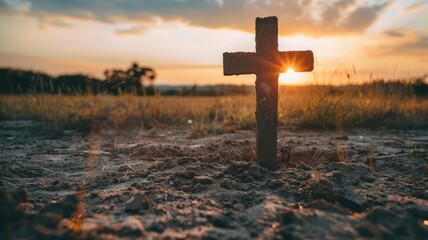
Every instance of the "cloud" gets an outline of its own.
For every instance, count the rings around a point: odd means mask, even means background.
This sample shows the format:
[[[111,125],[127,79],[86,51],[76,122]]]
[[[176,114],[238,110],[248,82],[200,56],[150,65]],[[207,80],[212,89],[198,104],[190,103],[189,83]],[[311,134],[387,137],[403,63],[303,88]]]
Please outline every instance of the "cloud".
[[[324,12],[322,14],[322,21],[324,26],[329,29],[334,28],[338,28],[341,24],[346,16],[346,12],[347,14],[349,8],[355,5],[356,0],[343,0],[334,3],[329,6],[325,8]]]
[[[408,13],[414,12],[418,11],[422,9],[428,5],[428,3],[421,1],[422,2],[418,2],[407,7],[403,10],[403,12]]]
[[[328,1],[310,0],[291,1],[277,0],[151,0],[69,0],[65,1],[53,0],[34,0],[30,2],[25,0],[0,0],[0,8],[2,12],[11,11],[15,8],[25,9],[26,13],[42,21],[53,16],[64,17],[113,23],[133,22],[137,25],[146,24],[154,24],[158,18],[165,22],[171,22],[180,21],[192,26],[216,29],[221,28],[226,28],[250,32],[254,32],[254,19],[258,16],[278,16],[281,22],[281,35],[289,35],[299,33],[317,36],[323,35],[355,33],[363,31],[376,21],[379,14],[387,5],[385,1],[393,0],[384,0],[380,3],[373,4],[369,1],[343,0]],[[142,32],[137,28],[120,31],[129,34]]]
[[[30,10],[31,6],[31,2],[26,0],[3,0],[3,3],[0,4],[0,8],[3,8],[13,12],[27,12]]]
[[[361,7],[352,12],[345,20],[342,26],[346,29],[363,30],[369,27],[375,20],[380,10],[382,10],[388,4],[384,4],[382,5],[378,5],[367,7]]]
[[[404,37],[405,35],[402,31],[398,30],[388,30],[390,31],[386,31],[385,33],[387,36],[394,37]]]
[[[119,29],[114,32],[118,35],[138,35],[144,33],[147,29],[148,31],[149,27],[144,25],[138,25],[136,26],[135,26],[123,29]]]
[[[399,52],[401,52],[411,54],[415,54],[419,55],[424,54],[426,58],[426,54],[428,54],[428,36],[418,36],[413,39],[413,40],[400,45],[395,49]]]
[[[402,56],[415,57],[421,60],[428,60],[428,36],[423,34],[408,30],[400,29],[393,29],[383,33],[383,34],[379,36],[379,43],[367,51],[372,55],[390,56],[398,54]]]

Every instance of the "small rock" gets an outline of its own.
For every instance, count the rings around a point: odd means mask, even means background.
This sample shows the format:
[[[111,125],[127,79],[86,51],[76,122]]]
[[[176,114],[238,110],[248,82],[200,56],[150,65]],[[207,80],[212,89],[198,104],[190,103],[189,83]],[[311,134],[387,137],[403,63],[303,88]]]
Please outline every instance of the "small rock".
[[[165,222],[155,222],[151,224],[145,229],[148,231],[150,231],[160,233],[164,232],[166,228],[167,227]]]
[[[304,163],[305,162],[300,162],[297,167],[297,168],[305,170],[311,170],[311,167]]]
[[[333,203],[337,202],[344,207],[356,212],[361,212],[363,209],[364,199],[358,194],[353,191],[351,187],[346,186],[343,174],[337,171],[329,173],[323,178],[321,178],[310,186],[309,195],[311,200],[319,199],[323,199],[328,202]]]
[[[145,200],[144,195],[142,194],[138,194],[134,196],[126,203],[125,207],[125,211],[133,213],[138,212],[142,209],[143,205],[143,203]]]
[[[287,210],[281,214],[281,221],[282,225],[298,224],[301,223],[301,219],[299,218],[297,213],[294,213],[296,212],[291,210]]]
[[[117,232],[118,232],[120,236],[135,237],[143,236],[145,232],[144,226],[138,218],[132,216],[127,218],[121,223],[116,225],[115,228]]]
[[[354,228],[358,220],[352,217],[345,215],[341,215],[325,211],[320,211],[315,209],[303,208],[304,209],[287,210],[280,215],[280,221],[281,225],[277,232],[281,235],[282,239],[359,239],[359,233]]]
[[[267,183],[269,187],[269,188],[274,189],[279,189],[287,184],[282,180],[278,179],[271,179],[273,180],[269,180]]]
[[[361,181],[362,181],[366,182],[371,183],[375,182],[376,179],[374,179],[376,178],[370,175],[363,175],[360,177]]]
[[[181,171],[174,173],[175,177],[177,177],[189,180],[193,179],[197,174],[196,173],[194,170],[184,170],[186,171]]]
[[[122,165],[124,166],[119,167],[118,171],[121,172],[129,171],[133,171],[134,170],[131,166],[127,165]]]
[[[304,205],[304,208],[309,208],[316,209],[333,213],[344,215],[348,214],[348,211],[342,207],[331,204],[322,199],[318,200],[315,200]]]
[[[230,211],[226,211],[219,216],[214,217],[209,221],[213,224],[212,225],[218,228],[229,229],[233,229],[237,228],[236,221],[232,215],[234,214]]]
[[[75,194],[66,196],[61,202],[50,204],[41,210],[41,214],[46,213],[52,213],[57,214],[64,218],[69,218],[78,210],[78,206],[80,201],[79,197]]]
[[[202,184],[207,185],[214,183],[214,181],[211,177],[205,176],[197,176],[193,178],[194,182]]]
[[[362,238],[360,239],[382,239],[382,233],[380,232],[380,228],[375,225],[367,223],[360,223],[355,226],[355,228],[359,234]]]
[[[375,208],[371,210],[367,216],[367,217],[372,223],[385,225],[384,226],[387,228],[393,230],[397,229],[402,225],[401,220],[402,222],[402,217],[392,211],[390,211],[381,207],[375,207]]]
[[[395,176],[389,176],[384,180],[391,182],[395,182],[397,180]]]
[[[225,202],[223,205],[223,208],[232,208],[233,206],[233,204],[229,202]]]
[[[233,205],[234,210],[241,211],[239,210],[244,210],[245,209],[245,205],[244,205],[241,203],[237,203]]]
[[[366,218],[372,223],[377,225],[382,232],[384,238],[391,239],[425,239],[428,234],[428,228],[421,223],[422,219],[428,218],[428,208],[422,200],[418,203],[404,199],[396,198],[394,203],[389,203],[384,207],[375,207],[367,214]]]
[[[237,190],[246,191],[251,188],[249,186],[245,184],[241,184],[234,181],[228,178],[224,178],[220,184],[220,186],[226,189]]]

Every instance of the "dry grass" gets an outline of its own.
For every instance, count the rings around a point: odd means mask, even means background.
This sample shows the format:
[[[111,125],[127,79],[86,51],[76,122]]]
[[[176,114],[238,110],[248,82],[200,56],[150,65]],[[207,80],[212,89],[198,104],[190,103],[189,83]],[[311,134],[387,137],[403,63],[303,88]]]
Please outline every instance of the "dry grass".
[[[129,95],[117,96],[77,96],[27,95],[25,96],[0,96],[0,119],[34,119],[39,121],[46,130],[54,132],[60,132],[66,129],[89,129],[92,123],[101,121],[111,126],[119,126],[128,121],[138,121],[143,123],[145,127],[172,125],[189,125],[193,137],[208,133],[220,133],[225,131],[225,123],[232,124],[237,129],[253,129],[255,125],[255,96],[201,97],[141,97]],[[381,95],[374,93],[362,95],[349,92],[331,95],[327,91],[314,88],[300,92],[292,92],[280,95],[279,104],[279,124],[307,128],[319,128],[323,129],[338,128],[352,128],[356,127],[369,128],[385,127],[396,128],[428,128],[428,99],[396,95]]]

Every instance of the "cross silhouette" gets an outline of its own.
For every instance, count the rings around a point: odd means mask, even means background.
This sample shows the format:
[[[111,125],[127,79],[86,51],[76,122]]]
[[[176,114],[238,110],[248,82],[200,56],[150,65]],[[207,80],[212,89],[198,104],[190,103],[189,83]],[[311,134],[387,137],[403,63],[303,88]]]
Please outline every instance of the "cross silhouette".
[[[278,167],[276,159],[277,149],[277,131],[278,99],[278,80],[279,74],[291,68],[296,72],[308,72],[313,70],[314,59],[312,51],[296,51],[278,52],[278,17],[268,17],[266,18],[256,18],[256,53],[248,53],[244,52],[232,53],[223,53],[224,75],[256,74],[256,98],[257,102],[256,109],[256,121],[257,125],[256,146],[256,157],[262,167],[272,170],[277,170]]]

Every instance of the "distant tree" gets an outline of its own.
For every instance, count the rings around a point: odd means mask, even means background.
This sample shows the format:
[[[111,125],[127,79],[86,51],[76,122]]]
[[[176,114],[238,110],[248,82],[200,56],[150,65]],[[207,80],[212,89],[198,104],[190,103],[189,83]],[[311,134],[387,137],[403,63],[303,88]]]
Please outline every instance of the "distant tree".
[[[121,93],[132,93],[140,95],[154,94],[153,83],[156,77],[156,73],[153,68],[147,67],[142,67],[138,65],[135,61],[128,69],[124,71],[119,69],[106,70],[104,73],[106,83],[108,87],[109,92],[117,95]],[[149,82],[148,86],[145,85],[148,80]]]
[[[419,77],[415,79],[413,85],[412,83],[412,87],[413,93],[417,96],[428,96],[428,85],[426,82],[426,81],[428,78],[428,76],[426,75]]]
[[[162,94],[162,95],[167,96],[175,96],[180,94],[181,93],[177,90],[173,89],[171,89],[164,91]]]

